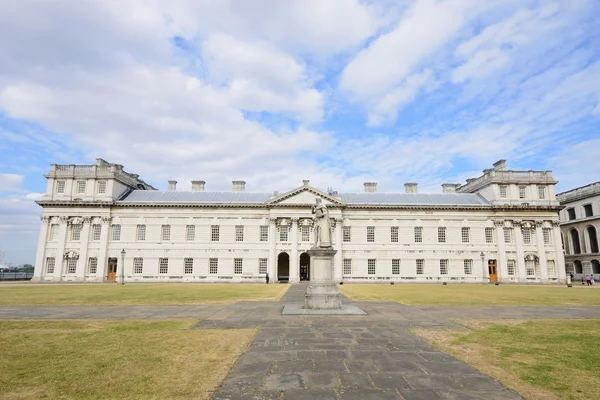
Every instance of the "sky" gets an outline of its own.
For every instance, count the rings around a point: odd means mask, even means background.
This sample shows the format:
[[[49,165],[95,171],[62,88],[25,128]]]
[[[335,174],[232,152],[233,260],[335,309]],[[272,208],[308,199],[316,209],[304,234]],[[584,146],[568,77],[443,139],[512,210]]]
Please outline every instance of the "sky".
[[[41,209],[35,202],[47,188],[44,176],[52,164],[93,164],[97,157],[119,164],[159,189],[166,190],[169,178],[179,181],[178,190],[190,190],[192,179],[206,180],[206,191],[231,190],[231,180],[246,180],[246,191],[289,191],[307,179],[317,188],[359,192],[364,181],[378,181],[378,191],[404,191],[404,182],[418,182],[420,192],[441,192],[441,183],[462,183],[503,158],[511,170],[553,170],[559,192],[600,180],[598,157],[600,141],[600,0],[384,0],[380,1],[324,0],[89,0],[0,0],[0,251],[6,251],[4,263],[34,263]]]

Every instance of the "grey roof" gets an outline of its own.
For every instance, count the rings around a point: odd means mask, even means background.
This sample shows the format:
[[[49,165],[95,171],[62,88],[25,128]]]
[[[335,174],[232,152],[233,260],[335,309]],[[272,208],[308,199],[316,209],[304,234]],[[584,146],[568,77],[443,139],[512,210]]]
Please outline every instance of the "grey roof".
[[[345,203],[350,204],[390,205],[456,205],[479,206],[489,206],[489,203],[482,197],[476,194],[464,194],[454,193],[432,194],[410,193],[341,193],[340,196]]]
[[[134,190],[124,199],[119,202],[124,203],[206,203],[213,204],[218,203],[231,204],[254,203],[263,203],[271,198],[271,193],[233,192],[209,192],[187,191],[165,191],[143,190]]]

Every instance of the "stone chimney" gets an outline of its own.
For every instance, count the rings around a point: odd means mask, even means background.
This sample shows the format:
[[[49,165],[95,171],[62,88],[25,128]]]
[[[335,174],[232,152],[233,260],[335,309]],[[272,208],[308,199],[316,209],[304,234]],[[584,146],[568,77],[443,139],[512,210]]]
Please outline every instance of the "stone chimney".
[[[445,183],[443,184],[442,185],[443,193],[456,193],[456,189],[461,185],[459,184]]]
[[[246,182],[242,180],[234,180],[236,181],[232,181],[232,191],[237,192],[241,192],[245,191],[245,184]]]
[[[405,188],[405,193],[417,193],[417,189],[418,183],[410,182],[411,183],[406,183],[404,184]]]
[[[192,191],[203,192],[205,187],[205,181],[201,180],[193,180],[191,181],[192,185]]]
[[[377,191],[377,182],[364,182],[364,192],[371,193],[373,193]]]
[[[303,186],[309,186],[310,180],[303,180]]]
[[[505,171],[506,169],[506,160],[502,159],[493,164],[493,166],[495,171]]]
[[[177,180],[170,180],[168,181],[169,187],[169,191],[176,191]]]

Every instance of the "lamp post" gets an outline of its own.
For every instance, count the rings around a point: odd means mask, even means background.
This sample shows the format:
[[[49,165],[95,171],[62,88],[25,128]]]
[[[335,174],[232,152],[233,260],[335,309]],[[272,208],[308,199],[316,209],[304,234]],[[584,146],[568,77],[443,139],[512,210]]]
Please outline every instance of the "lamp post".
[[[126,253],[127,252],[123,249],[120,254],[121,254],[121,283],[123,286],[124,282],[124,266],[125,268],[124,260]]]
[[[481,259],[482,271],[482,284],[485,284],[486,282],[485,263],[485,255],[483,251],[480,254]]]

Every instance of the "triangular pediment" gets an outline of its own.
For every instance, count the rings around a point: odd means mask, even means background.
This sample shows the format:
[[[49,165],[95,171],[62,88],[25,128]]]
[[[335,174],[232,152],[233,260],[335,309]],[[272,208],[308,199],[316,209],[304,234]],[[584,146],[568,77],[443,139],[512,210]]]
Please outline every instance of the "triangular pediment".
[[[341,199],[337,198],[319,190],[309,186],[302,186],[286,193],[280,195],[266,203],[272,205],[312,205],[316,203],[316,197],[321,198],[324,204],[328,206],[340,206],[344,204]]]

